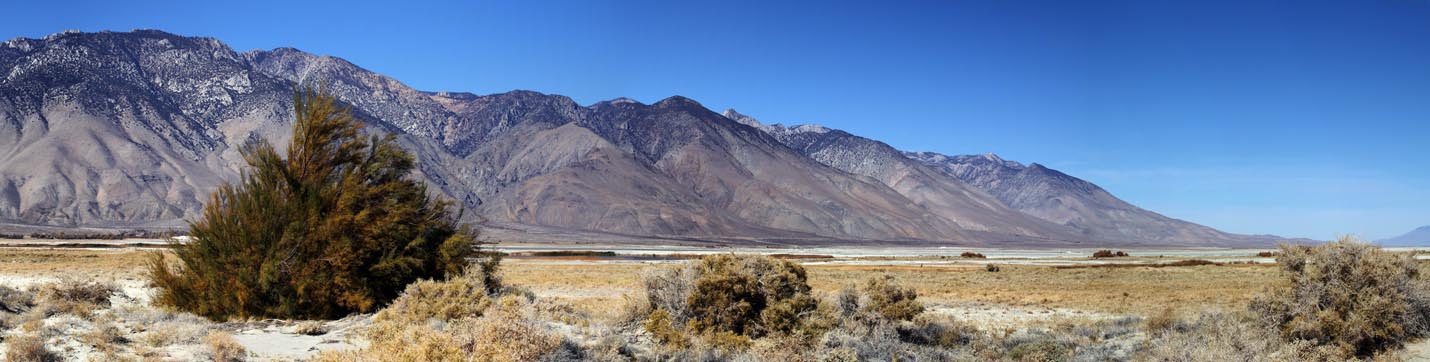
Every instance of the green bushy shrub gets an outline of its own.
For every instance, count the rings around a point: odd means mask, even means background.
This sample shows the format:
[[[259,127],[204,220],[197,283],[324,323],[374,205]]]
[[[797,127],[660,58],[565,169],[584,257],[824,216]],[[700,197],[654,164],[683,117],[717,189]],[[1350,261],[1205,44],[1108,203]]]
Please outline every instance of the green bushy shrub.
[[[474,250],[473,232],[458,226],[448,210],[450,202],[430,199],[422,182],[407,177],[414,168],[413,157],[399,147],[392,136],[363,137],[360,123],[332,97],[309,88],[295,94],[293,136],[285,155],[266,142],[250,143],[241,149],[248,166],[240,183],[223,185],[213,194],[200,219],[190,224],[191,243],[175,245],[172,260],[157,253],[150,268],[152,284],[159,290],[156,302],[213,319],[258,317],[328,319],[352,313],[374,311],[395,298],[405,285],[417,280],[440,278],[462,272]]]

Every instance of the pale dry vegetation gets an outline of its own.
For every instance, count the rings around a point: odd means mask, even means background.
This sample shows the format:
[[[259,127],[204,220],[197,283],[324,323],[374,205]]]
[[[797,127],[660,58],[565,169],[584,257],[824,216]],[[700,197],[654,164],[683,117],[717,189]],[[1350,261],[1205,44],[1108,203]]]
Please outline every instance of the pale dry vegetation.
[[[1343,238],[1337,242],[1311,247],[1283,245],[1277,261],[1287,278],[1252,303],[1252,308],[1269,324],[1278,328],[1283,336],[1335,348],[1336,352],[1363,357],[1371,356],[1400,346],[1409,339],[1424,337],[1430,333],[1430,281],[1422,276],[1419,263],[1409,255],[1390,253],[1351,238]]]
[[[725,255],[727,262],[702,268],[703,261],[656,265],[632,263],[543,263],[539,260],[507,260],[501,273],[506,285],[472,267],[471,273],[444,281],[423,281],[409,285],[398,299],[371,318],[371,326],[356,331],[366,349],[323,353],[319,361],[521,360],[568,361],[674,360],[801,361],[849,360],[1090,361],[1194,361],[1227,359],[1269,361],[1342,360],[1358,356],[1335,344],[1294,336],[1260,317],[1275,314],[1249,311],[1248,302],[1274,284],[1269,299],[1295,285],[1296,271],[1263,265],[1225,263],[1195,266],[1062,269],[1044,266],[1003,265],[1001,273],[987,273],[981,265],[800,265],[770,258]],[[254,356],[234,343],[224,343],[211,335],[233,332],[191,314],[169,312],[130,302],[115,294],[100,302],[108,287],[63,278],[26,288],[0,288],[0,320],[9,326],[4,350],[47,351],[56,356],[84,355],[89,360],[238,360],[226,356]],[[960,303],[977,303],[991,307],[1066,308],[1102,312],[1085,318],[1043,317],[1028,324],[993,326],[947,309]],[[1368,265],[1399,265],[1399,269],[1374,266],[1374,273],[1345,275],[1357,278],[1389,276],[1393,282],[1372,285],[1403,285],[1426,272],[1426,262],[1374,263],[1365,249],[1354,259],[1341,253],[1339,269]],[[754,312],[735,313],[755,319],[692,325],[691,297],[749,304]],[[132,256],[109,251],[67,251],[60,253],[91,262],[95,269],[73,268],[68,275],[128,275],[112,266]],[[292,323],[290,331],[321,330],[323,322]],[[1309,249],[1297,249],[1316,265],[1334,265]],[[1362,358],[1395,360],[1394,351],[1358,355]],[[815,303],[778,303],[805,294]],[[53,253],[33,260],[69,263]],[[92,304],[87,308],[40,306],[65,303]],[[720,327],[744,323],[739,333]],[[15,339],[36,342],[12,347],[9,341]],[[1413,331],[1414,320],[1405,320],[1403,331]],[[1403,288],[1406,296],[1425,289]]]
[[[863,279],[825,292],[809,285],[820,277],[817,269],[767,257],[746,255],[713,255],[691,262],[640,269],[638,288],[615,319],[603,323],[563,303],[544,300],[518,289],[505,288],[500,293],[456,295],[485,310],[444,316],[423,311],[452,303],[444,298],[425,298],[402,301],[422,289],[411,287],[398,304],[431,302],[430,306],[380,311],[369,337],[375,341],[367,350],[324,354],[322,360],[490,360],[519,356],[518,360],[676,360],[791,361],[872,360],[997,361],[1185,361],[1220,360],[1277,361],[1333,361],[1360,358],[1395,359],[1394,354],[1355,354],[1334,343],[1296,337],[1257,317],[1242,301],[1225,303],[1237,307],[1183,312],[1164,307],[1147,319],[1135,316],[1095,320],[1068,320],[1044,325],[1000,330],[979,328],[951,315],[927,312],[927,298],[898,274],[919,268],[886,268],[878,273],[863,273]],[[1267,268],[1200,266],[1138,269],[1136,273],[1175,269],[1206,271],[1220,268],[1263,271]],[[1127,272],[1125,268],[1093,269],[1065,271],[1045,267],[1055,273],[1110,275]],[[537,305],[560,306],[560,313],[540,313]],[[472,283],[475,278],[467,277],[438,284]],[[415,319],[387,317],[388,312],[411,314]],[[402,324],[384,324],[386,319],[407,321]],[[1378,267],[1357,263],[1345,267]],[[1010,274],[1033,267],[1015,267]]]
[[[50,361],[91,360],[114,361],[135,360],[194,359],[203,354],[200,339],[214,329],[213,324],[196,316],[155,309],[139,302],[112,283],[105,281],[82,281],[69,276],[54,282],[42,283],[20,289],[0,286],[4,307],[0,312],[0,320],[5,328],[1,333],[6,361]]]
[[[1048,266],[1000,265],[998,273],[989,273],[983,265],[815,265],[805,266],[810,287],[814,292],[833,293],[849,285],[862,283],[872,275],[889,275],[918,292],[921,301],[941,305],[968,303],[1071,309],[1106,313],[1148,315],[1160,312],[1168,306],[1175,306],[1178,312],[1244,308],[1249,301],[1277,278],[1278,272],[1273,264],[1237,264],[1154,268],[1148,267],[1116,268],[1060,269]],[[641,288],[641,275],[650,265],[635,263],[552,264],[534,261],[508,260],[503,266],[503,274],[510,283],[528,288],[540,294],[560,299],[597,316],[612,316],[610,305],[623,303],[622,294],[636,294]]]

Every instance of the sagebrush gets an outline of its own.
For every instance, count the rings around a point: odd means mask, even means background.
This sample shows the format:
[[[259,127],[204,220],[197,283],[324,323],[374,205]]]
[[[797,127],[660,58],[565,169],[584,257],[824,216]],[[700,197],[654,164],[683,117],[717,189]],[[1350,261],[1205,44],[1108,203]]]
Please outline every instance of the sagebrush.
[[[1285,338],[1332,346],[1348,354],[1365,357],[1399,346],[1409,339],[1430,334],[1430,282],[1421,276],[1419,268],[1412,255],[1393,253],[1350,237],[1344,237],[1337,241],[1313,247],[1282,245],[1276,260],[1287,280],[1252,302],[1252,309],[1269,324],[1275,326]]]

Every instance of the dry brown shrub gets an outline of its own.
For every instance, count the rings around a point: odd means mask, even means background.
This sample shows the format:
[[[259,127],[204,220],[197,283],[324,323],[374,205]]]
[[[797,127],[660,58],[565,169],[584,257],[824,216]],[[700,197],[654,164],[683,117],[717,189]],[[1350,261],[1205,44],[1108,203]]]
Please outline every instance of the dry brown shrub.
[[[701,342],[713,349],[726,353],[733,353],[748,350],[752,342],[751,337],[731,332],[719,331],[705,334],[701,336]]]
[[[999,266],[995,264],[988,264],[985,266],[985,270],[989,272],[998,272],[1001,270]]]
[[[247,354],[245,349],[233,336],[226,332],[216,331],[211,333],[203,338],[203,343],[208,346],[213,361],[218,362],[240,362],[246,360]]]
[[[82,316],[88,316],[93,311],[110,305],[110,297],[119,291],[118,287],[112,283],[93,281],[84,281],[73,278],[65,278],[58,282],[39,286],[35,293],[36,304],[44,307],[46,316],[58,313],[67,313]]]
[[[339,352],[323,352],[314,361],[533,361],[556,350],[562,343],[562,339],[526,316],[530,301],[523,297],[506,296],[497,301],[493,307],[478,314],[460,313],[457,319],[393,317],[412,313],[392,313],[382,318],[374,318],[374,323],[367,333],[370,344],[362,350]],[[488,304],[493,304],[487,299],[481,299]],[[379,316],[389,312],[384,309]]]
[[[814,310],[817,303],[811,295],[804,268],[794,263],[758,255],[733,255],[722,254],[706,256],[696,263],[695,278],[690,292],[686,299],[686,308],[690,313],[688,325],[702,334],[728,332],[753,337],[774,333],[789,333],[798,328],[800,317]]]
[[[137,336],[138,341],[142,342],[146,345],[152,347],[162,347],[171,345],[195,343],[199,341],[210,332],[209,325],[182,319],[175,319],[146,326],[144,331]]]
[[[314,336],[326,334],[329,331],[324,323],[317,321],[305,321],[294,326],[294,333],[304,335]]]
[[[479,361],[532,361],[556,349],[561,343],[561,338],[536,323],[523,317],[521,310],[525,302],[517,298],[503,298],[490,316],[475,320],[470,330],[475,346],[473,353]]]
[[[1397,347],[1410,338],[1427,335],[1427,321],[1430,317],[1430,296],[1425,292],[1430,286],[1420,275],[1415,260],[1409,256],[1392,253],[1350,237],[1344,237],[1337,241],[1309,248],[1283,245],[1278,260],[1286,280],[1252,302],[1252,309],[1269,324],[1278,328],[1284,337],[1293,340],[1309,340],[1318,345],[1333,346],[1349,354],[1365,357]]]
[[[859,290],[868,297],[870,302],[866,307],[871,311],[891,320],[909,321],[923,312],[924,307],[917,299],[917,292],[911,287],[906,287],[898,285],[890,274],[868,278]]]
[[[964,258],[968,258],[983,259],[987,257],[984,254],[972,252],[964,252],[960,254],[960,257]]]
[[[1154,315],[1147,317],[1144,322],[1148,330],[1155,332],[1159,332],[1167,330],[1175,326],[1178,321],[1178,317],[1174,309],[1169,307],[1164,309],[1160,312]]]
[[[758,361],[788,361],[792,362],[815,361],[810,351],[815,349],[812,339],[789,336],[776,336],[757,339],[751,342],[748,349],[749,356]]]
[[[657,309],[664,310],[669,314],[673,324],[682,325],[688,321],[691,315],[688,306],[688,299],[694,288],[693,283],[698,274],[694,263],[684,263],[675,265],[647,270],[641,274],[643,289],[644,303],[632,304],[631,317],[639,316],[638,320],[643,320],[652,312]]]
[[[479,317],[491,303],[481,273],[470,269],[461,276],[445,281],[422,280],[408,285],[404,292],[390,305],[381,311],[374,317],[375,321],[385,321],[403,324],[424,324],[431,320],[452,320]]]
[[[129,340],[125,333],[116,326],[111,323],[104,323],[106,324],[97,325],[93,328],[80,334],[78,339],[82,342],[91,346],[97,350],[105,353],[112,352],[117,350],[117,345],[129,344]]]
[[[1049,361],[1069,361],[1073,355],[1074,351],[1071,346],[1051,340],[1039,340],[1015,345],[1008,350],[1007,357],[1014,361],[1040,362]]]
[[[1276,331],[1244,314],[1203,313],[1195,319],[1166,330],[1147,342],[1147,347],[1137,353],[1133,360],[1158,361],[1261,361],[1282,362],[1305,361],[1344,361],[1350,358],[1334,347],[1317,347],[1306,341],[1283,342]]]
[[[0,286],[0,312],[11,313],[23,313],[33,306],[34,302],[34,297],[33,293],[15,289],[7,286]]]
[[[61,356],[48,348],[44,344],[43,338],[33,334],[26,334],[7,338],[4,341],[6,345],[6,362],[55,362],[62,361]]]
[[[1092,255],[1093,258],[1100,258],[1123,257],[1131,256],[1130,255],[1122,251],[1104,250],[1097,250]]]
[[[648,318],[643,325],[644,330],[649,333],[654,340],[663,345],[673,348],[680,349],[688,347],[689,341],[687,337],[673,322],[669,313],[662,309],[658,309],[649,314]]]
[[[967,345],[973,341],[980,333],[976,327],[958,320],[946,314],[921,314],[912,321],[897,328],[898,333],[902,341],[919,345],[934,346],[945,348],[959,348]]]

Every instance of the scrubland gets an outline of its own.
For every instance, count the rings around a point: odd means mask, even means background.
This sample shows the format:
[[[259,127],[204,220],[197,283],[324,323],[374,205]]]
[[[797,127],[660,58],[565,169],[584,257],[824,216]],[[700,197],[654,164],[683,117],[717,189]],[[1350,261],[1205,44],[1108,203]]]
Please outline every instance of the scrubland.
[[[328,361],[409,360],[1054,360],[1275,360],[1414,359],[1416,352],[1400,352],[1399,341],[1345,342],[1326,337],[1360,330],[1399,329],[1396,333],[1370,332],[1367,341],[1382,335],[1413,342],[1425,325],[1423,319],[1388,329],[1399,315],[1416,315],[1417,310],[1391,311],[1370,325],[1339,325],[1340,330],[1318,331],[1309,320],[1267,321],[1265,315],[1293,315],[1289,306],[1269,306],[1265,296],[1298,292],[1298,299],[1312,298],[1317,291],[1293,290],[1279,265],[1246,263],[1196,266],[1061,268],[1054,266],[1003,265],[994,273],[978,264],[890,265],[789,264],[783,280],[784,298],[764,297],[761,280],[780,278],[750,274],[744,299],[720,294],[739,287],[717,284],[692,300],[700,274],[740,274],[748,259],[760,259],[765,271],[782,260],[740,256],[725,270],[698,270],[699,262],[578,262],[557,258],[510,259],[502,263],[494,281],[477,275],[411,284],[399,299],[380,311],[333,321],[250,320],[217,322],[151,305],[152,289],[143,281],[148,251],[6,249],[0,257],[0,327],[4,327],[2,353],[8,361],[93,360],[317,360]],[[712,327],[687,307],[721,300],[736,303],[761,300],[764,309],[722,319],[727,327],[747,320],[740,328]],[[783,319],[765,316],[763,310],[792,298]],[[1390,345],[1376,352],[1358,353],[1356,345]],[[1410,264],[1418,274],[1430,271],[1424,261]],[[1288,334],[1273,326],[1297,324]],[[879,308],[904,301],[903,308]]]
[[[1050,266],[1001,265],[998,273],[987,272],[984,266],[971,263],[939,266],[878,265],[807,265],[810,286],[817,292],[832,292],[875,275],[888,274],[920,292],[920,299],[935,305],[1017,307],[1034,311],[1062,309],[1104,314],[1125,314],[1148,315],[1161,312],[1170,306],[1178,313],[1214,309],[1240,309],[1278,275],[1274,264],[1239,264],[1153,268],[1101,268],[1061,269]],[[574,263],[543,260],[509,260],[504,263],[504,275],[512,284],[524,286],[542,295],[569,302],[594,315],[609,315],[611,303],[622,303],[622,295],[635,294],[640,286],[640,273],[655,264],[647,263]]]

